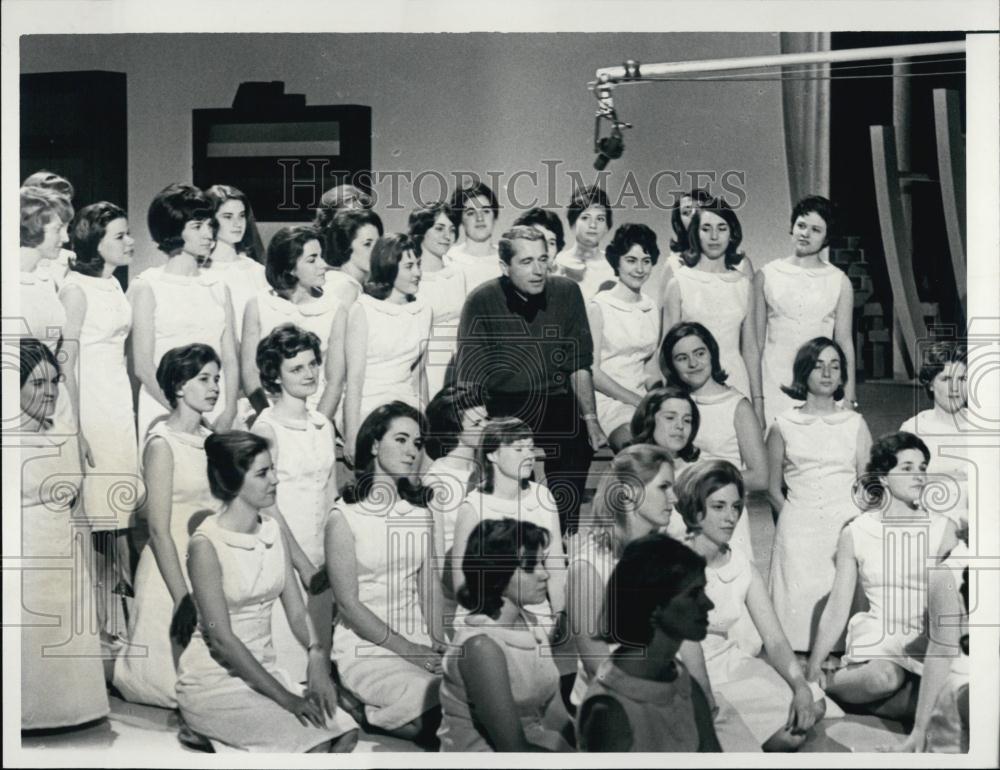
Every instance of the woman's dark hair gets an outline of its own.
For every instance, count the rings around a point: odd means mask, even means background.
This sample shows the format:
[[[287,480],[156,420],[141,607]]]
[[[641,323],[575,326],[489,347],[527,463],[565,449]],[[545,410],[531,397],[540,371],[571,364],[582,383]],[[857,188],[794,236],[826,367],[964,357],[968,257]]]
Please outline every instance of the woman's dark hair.
[[[459,436],[462,432],[462,420],[464,411],[485,405],[480,391],[468,384],[448,385],[437,393],[427,406],[426,413],[429,429],[425,437],[425,450],[432,461],[445,456],[458,446]]]
[[[306,244],[314,240],[318,241],[322,247],[322,236],[316,228],[310,225],[296,225],[283,227],[276,232],[268,244],[265,268],[266,279],[277,294],[288,300],[298,283],[295,271],[298,259],[302,256]],[[316,289],[311,292],[315,297],[321,295],[321,289]]]
[[[696,462],[701,452],[694,444],[700,425],[700,413],[696,403],[687,389],[671,385],[657,387],[646,394],[640,402],[631,419],[630,427],[632,438],[629,444],[656,444],[654,437],[656,425],[656,416],[664,402],[671,399],[687,401],[691,408],[691,434],[686,445],[679,451],[675,453],[677,457],[689,463]]]
[[[373,198],[354,185],[346,184],[340,184],[324,192],[320,199],[319,206],[316,210],[314,224],[323,231],[330,223],[338,211],[345,210],[344,206],[353,201],[357,201],[364,210],[370,210],[374,204]]]
[[[561,251],[565,248],[564,230],[561,220],[555,212],[539,207],[530,209],[516,218],[511,226],[539,226],[552,232],[556,238],[557,252]]]
[[[638,245],[650,256],[653,266],[657,263],[660,253],[655,232],[646,225],[635,223],[625,223],[618,227],[605,250],[605,257],[617,276],[619,272],[620,259],[634,246]]]
[[[967,365],[967,349],[965,341],[936,341],[926,346],[922,351],[922,357],[923,361],[917,379],[933,399],[933,383],[936,377],[951,363],[962,363]]]
[[[888,501],[888,492],[880,480],[898,464],[898,452],[912,449],[920,451],[926,463],[930,461],[930,453],[925,443],[917,435],[904,431],[882,435],[872,445],[864,477],[858,481],[861,490],[856,488],[856,497],[859,490],[861,494],[859,508],[880,508]]]
[[[221,360],[213,348],[200,342],[189,345],[170,349],[161,358],[156,371],[156,381],[172,408],[176,408],[178,397],[177,392],[185,383],[193,378],[208,364],[213,362],[221,367]]]
[[[520,567],[530,574],[541,561],[550,540],[549,531],[532,523],[511,518],[482,520],[470,533],[462,561],[462,567],[465,583],[458,593],[458,601],[472,613],[495,617],[502,607],[502,596],[515,572]]]
[[[335,211],[331,219],[320,227],[323,237],[323,247],[324,258],[330,267],[339,267],[348,262],[352,252],[352,244],[359,230],[366,225],[374,226],[379,236],[383,235],[384,231],[382,221],[375,212],[365,209],[343,209]]]
[[[305,330],[291,323],[286,323],[275,328],[259,342],[256,353],[256,364],[259,370],[261,384],[268,393],[277,394],[281,393],[280,374],[281,363],[296,356],[303,351],[312,350],[318,364],[322,364],[321,343],[317,335],[310,331]]]
[[[237,497],[243,485],[245,476],[257,456],[271,447],[269,441],[261,436],[243,430],[234,430],[225,432],[212,433],[205,440],[205,451],[207,458],[207,473],[211,495],[224,502],[229,502]]]
[[[672,327],[666,334],[660,347],[659,362],[661,372],[664,376],[668,385],[672,385],[690,393],[690,390],[678,374],[673,364],[672,355],[674,346],[682,339],[689,336],[697,336],[709,350],[712,370],[711,378],[720,384],[724,384],[729,375],[721,368],[720,352],[718,344],[709,330],[701,324],[696,322],[680,322]]]
[[[807,342],[797,351],[793,364],[793,380],[791,386],[781,386],[781,390],[794,399],[804,401],[808,394],[808,379],[813,371],[821,353],[829,347],[833,347],[838,355],[841,369],[840,384],[833,395],[835,400],[841,400],[844,396],[843,385],[847,383],[848,371],[848,365],[845,353],[837,342],[827,337],[816,337]]]
[[[790,219],[790,231],[798,217],[811,213],[815,213],[823,219],[827,227],[826,237],[823,245],[828,246],[831,240],[836,220],[835,206],[829,199],[816,195],[810,195],[797,202],[793,208]]]
[[[56,370],[57,374],[61,372],[61,367],[57,358],[50,348],[36,338],[26,337],[19,339],[20,377],[20,387],[24,386],[31,374],[42,361],[46,361]]]
[[[592,206],[605,208],[606,222],[609,229],[613,226],[613,216],[609,198],[603,189],[595,184],[576,189],[573,194],[567,207],[566,214],[570,228],[574,227],[579,216],[588,208]]]
[[[533,440],[534,436],[532,429],[523,421],[515,417],[508,417],[490,421],[484,429],[476,453],[476,459],[474,475],[482,475],[471,480],[482,493],[491,494],[494,489],[494,474],[493,463],[488,459],[488,455],[494,453],[502,446],[508,446],[520,440],[529,439]],[[529,481],[524,478],[521,482],[521,489],[527,489]]]
[[[498,200],[492,189],[480,181],[473,184],[466,185],[456,190],[451,197],[450,204],[453,214],[456,227],[461,223],[461,219],[466,205],[469,201],[481,196],[488,200],[488,206],[492,211],[495,219],[498,215],[499,207]]]
[[[179,252],[183,246],[183,230],[189,221],[213,220],[213,207],[211,202],[200,189],[191,185],[175,183],[167,186],[156,195],[150,205],[147,217],[147,223],[151,235],[160,250],[171,256]]]
[[[419,257],[423,255],[422,242],[427,232],[432,229],[440,216],[444,215],[449,222],[454,236],[456,232],[453,213],[450,204],[445,201],[440,201],[425,207],[415,209],[410,213],[408,221],[408,234],[413,245],[414,254]]]
[[[741,501],[745,496],[745,489],[742,473],[731,463],[724,460],[710,460],[686,467],[678,477],[675,489],[678,500],[675,508],[682,515],[689,532],[699,531],[705,515],[705,502],[710,495],[727,486],[732,485],[736,486]]]
[[[401,233],[390,233],[379,238],[374,245],[371,256],[369,277],[364,286],[365,293],[379,300],[386,300],[390,295],[398,275],[399,265],[404,255],[408,252],[415,252],[415,246],[408,235]],[[415,300],[415,296],[408,295],[407,299],[411,301]]]
[[[730,239],[723,258],[726,269],[735,271],[744,257],[743,253],[738,250],[743,238],[742,227],[735,211],[723,199],[715,199],[705,204],[695,208],[689,226],[688,249],[684,251],[682,256],[683,260],[688,267],[694,267],[700,260],[702,253],[699,232],[702,217],[705,212],[711,213],[721,218],[728,226],[730,234]]]
[[[218,222],[215,216],[221,206],[230,200],[235,200],[240,202],[244,205],[246,228],[242,239],[235,245],[235,249],[238,253],[242,253],[258,262],[263,262],[265,252],[250,202],[246,195],[239,189],[230,185],[218,184],[210,187],[205,191],[206,196],[213,205],[213,220],[216,231],[218,227]]]
[[[678,197],[671,211],[671,225],[674,235],[670,243],[670,249],[676,253],[682,254],[689,248],[688,231],[684,225],[681,216],[682,200],[686,197],[690,197],[695,207],[706,204],[713,199],[707,189],[695,188],[689,193]]]
[[[35,172],[31,174],[22,182],[21,187],[29,187],[42,188],[53,192],[71,201],[75,194],[74,188],[71,182],[63,176],[43,169]]]
[[[376,408],[365,418],[359,430],[356,442],[355,461],[355,481],[343,490],[342,495],[346,503],[351,504],[363,502],[369,498],[375,490],[376,480],[374,473],[375,458],[373,451],[376,442],[381,440],[389,430],[393,421],[399,418],[409,418],[418,424],[421,437],[427,431],[427,422],[423,414],[413,407],[403,401],[394,401]],[[433,496],[433,490],[403,477],[395,479],[397,493],[401,498],[419,507],[426,507]]]
[[[685,545],[665,534],[654,533],[640,538],[627,545],[608,582],[602,614],[601,628],[605,630],[605,641],[636,647],[644,647],[651,641],[654,629],[651,619],[655,610],[668,603],[704,571],[706,563],[703,558]]]
[[[71,269],[84,275],[98,277],[102,275],[106,260],[100,255],[98,248],[105,235],[109,224],[118,219],[127,219],[126,212],[117,205],[107,202],[99,202],[84,207],[77,212],[69,227],[69,234],[72,250],[75,256]]]

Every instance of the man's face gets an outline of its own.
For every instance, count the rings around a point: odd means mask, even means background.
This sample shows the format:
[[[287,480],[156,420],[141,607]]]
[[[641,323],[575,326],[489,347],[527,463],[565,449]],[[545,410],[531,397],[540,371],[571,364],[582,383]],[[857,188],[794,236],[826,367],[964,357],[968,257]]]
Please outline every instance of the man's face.
[[[540,239],[533,241],[518,239],[513,241],[516,252],[509,265],[501,261],[501,267],[505,275],[509,277],[515,288],[523,295],[538,295],[544,291],[548,272],[549,259],[545,241]]]

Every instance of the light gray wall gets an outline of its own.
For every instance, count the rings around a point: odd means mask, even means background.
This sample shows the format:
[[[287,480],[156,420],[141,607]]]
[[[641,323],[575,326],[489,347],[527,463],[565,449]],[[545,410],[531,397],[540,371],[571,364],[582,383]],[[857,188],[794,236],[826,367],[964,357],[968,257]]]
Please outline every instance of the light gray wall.
[[[145,231],[145,212],[154,194],[169,182],[191,180],[191,109],[229,107],[240,81],[284,80],[287,93],[305,93],[309,105],[359,103],[373,108],[373,165],[375,170],[500,172],[505,183],[519,169],[538,173],[538,186],[523,176],[515,189],[519,197],[536,191],[544,200],[551,196],[542,160],[558,161],[554,199],[564,205],[571,188],[571,169],[592,180],[592,137],[595,100],[585,87],[595,69],[631,58],[648,62],[779,53],[778,33],[564,34],[156,34],[23,36],[21,47],[21,72],[99,69],[126,72],[128,81],[129,201],[137,244],[136,272],[162,260]],[[609,166],[608,190],[616,196],[630,170],[644,192],[658,170],[686,172],[731,171],[745,173],[748,196],[740,212],[747,250],[756,266],[787,253],[787,217],[790,208],[778,82],[674,82],[617,88],[615,99],[621,118],[636,125],[626,136],[626,154]],[[636,210],[627,198],[615,221],[641,221],[655,228],[665,250],[670,236],[668,213],[653,209]],[[377,206],[389,230],[404,228],[412,197],[404,183],[400,210]],[[668,176],[657,189],[666,204],[674,186]],[[517,214],[510,205],[501,212],[500,225],[508,225]],[[423,194],[432,196],[438,185],[429,177]],[[266,240],[277,226],[264,223],[261,230]],[[501,205],[510,202],[501,188]],[[388,184],[376,190],[387,195]]]

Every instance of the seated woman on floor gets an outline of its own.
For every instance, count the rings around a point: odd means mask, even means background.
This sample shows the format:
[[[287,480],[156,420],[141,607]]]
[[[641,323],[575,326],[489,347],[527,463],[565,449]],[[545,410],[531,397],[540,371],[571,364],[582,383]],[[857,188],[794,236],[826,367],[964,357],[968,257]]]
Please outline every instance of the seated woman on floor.
[[[442,724],[438,732],[442,751],[568,751],[572,748],[562,733],[572,726],[559,694],[559,672],[551,654],[546,630],[526,607],[544,602],[547,592],[548,573],[543,560],[550,539],[549,531],[524,520],[486,519],[476,526],[469,538],[463,561],[465,582],[458,599],[469,612],[458,621],[455,636],[443,660],[444,680],[441,688]]]
[[[611,576],[604,605],[605,620],[609,629],[608,639],[621,645],[601,664],[577,714],[577,743],[581,752],[721,752],[705,694],[676,656],[683,640],[704,640],[713,604],[706,594],[705,559],[667,535],[655,533],[628,544]]]

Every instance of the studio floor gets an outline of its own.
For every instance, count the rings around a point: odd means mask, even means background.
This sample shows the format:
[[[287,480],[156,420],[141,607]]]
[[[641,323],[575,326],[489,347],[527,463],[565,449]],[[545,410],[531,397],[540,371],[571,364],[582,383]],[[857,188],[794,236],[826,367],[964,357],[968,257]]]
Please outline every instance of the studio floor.
[[[156,757],[159,763],[169,764],[172,756],[197,754],[180,744],[177,738],[177,719],[174,712],[152,707],[136,706],[112,696],[110,717],[80,729],[22,737],[22,748],[36,750],[54,748],[108,753],[108,763],[127,765],[132,756]],[[867,752],[902,742],[905,736],[899,723],[868,716],[847,715],[841,718],[825,720],[818,725],[801,751],[811,752]],[[919,393],[911,386],[888,383],[859,385],[859,400],[873,436],[896,430],[900,424],[917,410]],[[754,499],[749,507],[753,545],[759,567],[766,578],[774,529],[769,507]],[[416,751],[414,744],[385,736],[362,733],[356,751],[363,753]],[[596,480],[607,460],[603,459],[594,463],[588,488],[596,488]]]

